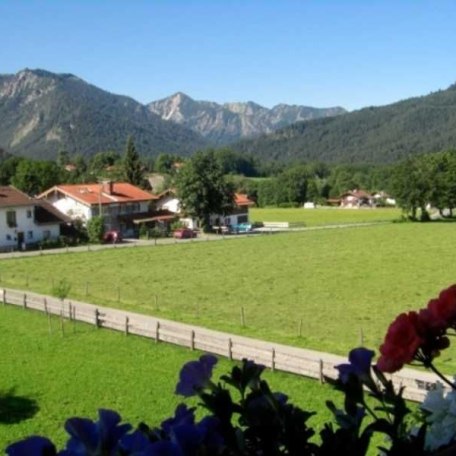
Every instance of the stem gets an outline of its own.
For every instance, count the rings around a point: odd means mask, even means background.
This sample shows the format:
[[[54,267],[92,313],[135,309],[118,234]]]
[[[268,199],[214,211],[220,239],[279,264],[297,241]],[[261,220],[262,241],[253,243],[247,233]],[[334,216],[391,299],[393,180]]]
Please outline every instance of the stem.
[[[364,407],[375,420],[379,419],[378,418],[374,411],[367,405],[365,401],[363,401],[363,405]]]
[[[456,385],[455,385],[444,376],[432,363],[433,362],[429,362],[425,364],[425,367],[427,367],[433,371],[442,381],[448,385],[454,390],[456,390]]]

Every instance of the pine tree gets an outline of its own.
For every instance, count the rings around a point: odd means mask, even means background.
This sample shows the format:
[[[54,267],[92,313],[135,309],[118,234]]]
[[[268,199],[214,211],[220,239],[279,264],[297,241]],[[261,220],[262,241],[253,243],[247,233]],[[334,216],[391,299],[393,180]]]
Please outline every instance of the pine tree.
[[[126,150],[124,158],[124,174],[125,180],[133,185],[137,185],[138,186],[142,184],[142,167],[140,159],[135,147],[135,145],[132,137],[129,135],[127,142]]]

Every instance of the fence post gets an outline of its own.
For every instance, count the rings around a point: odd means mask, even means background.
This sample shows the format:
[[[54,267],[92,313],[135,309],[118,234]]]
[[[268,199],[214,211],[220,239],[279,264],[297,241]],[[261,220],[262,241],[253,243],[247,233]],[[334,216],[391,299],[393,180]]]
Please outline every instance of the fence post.
[[[320,384],[322,384],[324,383],[323,366],[323,361],[321,358],[319,361],[319,380]]]
[[[6,289],[3,289],[3,294],[2,292],[3,296],[2,297],[3,301],[3,305],[6,305],[6,296],[7,292]]]
[[[48,314],[47,300],[45,296],[43,299],[44,309],[45,313]]]
[[[190,347],[192,351],[195,349],[195,332],[193,329],[191,332],[191,336]]]
[[[64,315],[63,309],[60,313],[60,317],[61,329],[62,337],[64,337],[64,318],[62,317],[64,317],[63,313]]]
[[[160,322],[158,321],[156,322],[155,337],[155,342],[158,343],[159,341],[159,336]]]
[[[125,335],[128,336],[129,330],[129,318],[127,315],[125,318]]]
[[[23,298],[23,308],[26,309],[27,303],[27,295],[28,294],[24,293]]]
[[[230,360],[233,360],[233,356],[232,349],[233,345],[232,340],[230,337],[228,340],[228,356]]]
[[[96,307],[95,312],[95,325],[98,329],[100,326],[99,315],[99,311]]]
[[[272,348],[271,366],[271,368],[274,373],[275,369],[275,348]]]
[[[245,319],[244,308],[242,305],[241,310],[241,326],[244,327],[245,325]]]

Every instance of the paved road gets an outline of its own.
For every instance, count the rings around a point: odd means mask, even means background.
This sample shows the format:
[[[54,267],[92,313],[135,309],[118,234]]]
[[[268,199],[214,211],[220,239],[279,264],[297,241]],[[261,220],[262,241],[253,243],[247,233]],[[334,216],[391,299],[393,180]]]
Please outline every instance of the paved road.
[[[90,245],[52,249],[27,251],[16,251],[0,253],[0,260],[3,259],[38,256],[45,255],[53,255],[67,253],[72,253],[112,249],[131,248],[142,246],[150,246],[202,242],[231,240],[262,235],[268,235],[287,232],[295,232],[350,228],[357,228],[392,223],[390,222],[365,222],[367,223],[327,225],[307,227],[285,228],[259,228],[248,234],[227,235],[207,234],[203,234],[197,238],[193,239],[185,239],[163,238],[147,240],[143,239],[127,239],[123,242],[118,244],[108,244]]]

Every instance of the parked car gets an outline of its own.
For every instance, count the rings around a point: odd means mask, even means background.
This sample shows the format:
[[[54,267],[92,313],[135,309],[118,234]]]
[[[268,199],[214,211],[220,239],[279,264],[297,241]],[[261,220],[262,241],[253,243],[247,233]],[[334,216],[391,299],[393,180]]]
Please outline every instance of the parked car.
[[[122,242],[122,235],[120,231],[116,230],[109,230],[104,233],[103,238],[103,242],[106,243],[115,243]]]
[[[197,233],[193,230],[188,228],[179,228],[181,229],[176,229],[173,233],[174,238],[179,239],[195,238],[197,237]]]
[[[237,234],[240,233],[246,233],[252,231],[252,225],[249,223],[239,223],[241,224],[232,225],[230,231]]]

